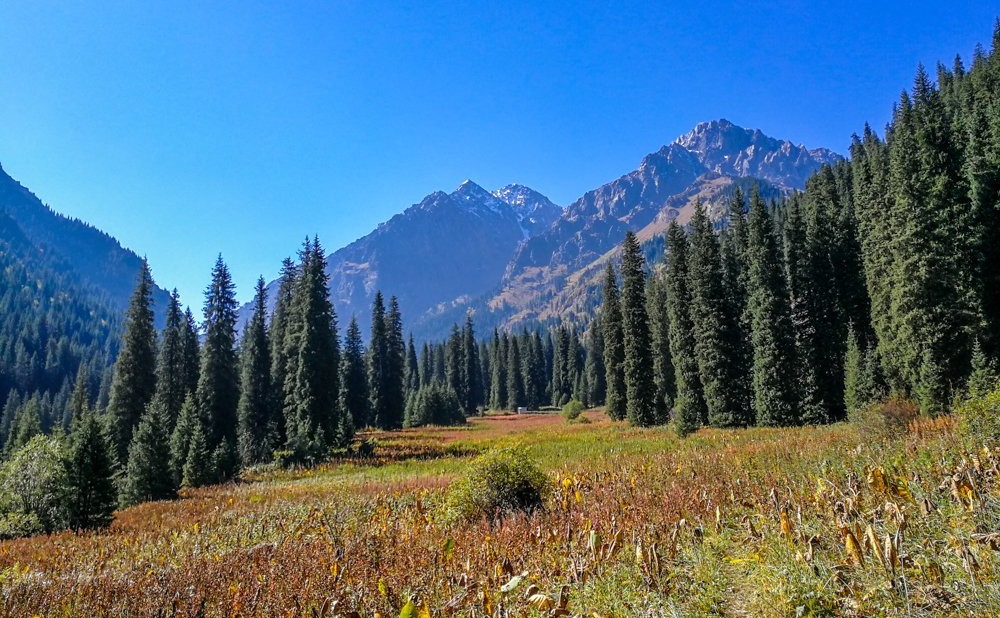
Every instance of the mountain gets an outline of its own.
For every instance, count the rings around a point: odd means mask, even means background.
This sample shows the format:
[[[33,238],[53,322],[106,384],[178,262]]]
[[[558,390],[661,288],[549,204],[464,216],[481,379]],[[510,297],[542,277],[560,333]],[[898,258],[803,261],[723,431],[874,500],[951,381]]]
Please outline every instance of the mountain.
[[[809,149],[721,119],[704,123],[640,160],[637,169],[588,192],[564,209],[530,187],[512,184],[490,192],[468,179],[451,193],[435,191],[365,236],[328,256],[331,298],[342,323],[355,314],[367,330],[371,303],[376,290],[398,297],[407,328],[419,339],[440,339],[469,311],[475,312],[478,331],[573,319],[584,321],[594,305],[600,268],[615,255],[627,229],[638,232],[651,259],[663,254],[659,239],[671,220],[687,221],[695,199],[701,199],[718,217],[736,185],[747,191],[755,185],[768,200],[804,187],[805,179],[822,165],[838,162],[842,157],[827,149]],[[275,281],[268,287],[273,301],[277,285]],[[249,317],[249,307],[242,308],[242,319]]]
[[[684,223],[690,217],[696,197],[719,217],[736,184],[746,191],[755,184],[768,200],[804,188],[806,178],[822,165],[835,163],[842,158],[828,149],[812,149],[767,136],[758,130],[745,129],[723,119],[698,124],[694,129],[642,159],[637,169],[585,194],[567,207],[560,218],[545,230],[521,243],[514,253],[495,292],[425,323],[416,323],[414,330],[419,334],[440,338],[446,323],[458,320],[466,309],[475,311],[480,328],[496,326],[509,328],[541,322],[555,322],[569,318],[584,321],[595,303],[600,270],[615,254],[627,229],[638,232],[641,241],[654,242],[674,218]]]
[[[354,314],[365,331],[370,325],[371,303],[377,290],[398,297],[403,316],[408,321],[461,306],[493,289],[500,280],[512,253],[520,242],[546,228],[560,216],[562,210],[538,192],[522,185],[509,185],[492,193],[468,179],[451,193],[436,191],[380,225],[369,234],[328,256],[329,287],[335,310],[343,323]],[[269,285],[269,296],[273,301],[277,285]],[[241,317],[249,316],[248,309],[244,307]]]
[[[42,252],[51,254],[58,259],[60,271],[72,272],[80,282],[97,290],[104,295],[113,307],[124,310],[135,285],[141,259],[137,254],[123,247],[113,237],[82,221],[59,214],[43,203],[34,194],[11,177],[0,167],[0,212],[5,212],[16,224],[27,242]],[[162,309],[166,307],[169,294],[157,287],[154,293],[155,308],[162,321]]]

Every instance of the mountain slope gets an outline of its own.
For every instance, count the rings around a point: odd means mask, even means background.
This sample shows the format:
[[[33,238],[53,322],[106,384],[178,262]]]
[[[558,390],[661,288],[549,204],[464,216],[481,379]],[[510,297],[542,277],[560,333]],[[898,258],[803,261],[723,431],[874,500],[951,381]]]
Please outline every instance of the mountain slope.
[[[453,193],[435,192],[379,226],[370,234],[331,254],[328,259],[331,297],[342,322],[355,315],[365,330],[369,326],[371,302],[377,289],[397,297],[407,322],[463,304],[495,287],[517,245],[554,221],[562,210],[539,193],[527,187],[512,184],[492,194],[472,181],[464,181]]]
[[[40,201],[34,194],[11,177],[0,166],[0,212],[6,212],[22,232],[26,240],[40,250],[52,253],[60,258],[62,268],[71,270],[81,281],[101,291],[115,307],[122,310],[127,306],[140,266],[140,256],[121,246],[116,239],[92,226],[74,218],[70,218],[57,213]],[[167,293],[158,287],[154,293],[155,308],[160,317],[168,299]]]

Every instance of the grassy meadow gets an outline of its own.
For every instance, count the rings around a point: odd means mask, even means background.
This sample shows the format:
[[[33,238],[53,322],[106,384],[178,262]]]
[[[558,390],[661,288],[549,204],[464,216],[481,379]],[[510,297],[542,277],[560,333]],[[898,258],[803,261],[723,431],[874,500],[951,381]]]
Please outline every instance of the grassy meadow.
[[[601,411],[588,411],[583,423],[568,424],[559,414],[475,418],[466,426],[359,435],[377,444],[370,455],[348,457],[308,470],[253,472],[240,483],[194,490],[176,501],[143,504],[117,513],[111,529],[101,533],[66,533],[0,543],[0,616],[285,616],[289,617],[504,616],[992,616],[1000,612],[1000,521],[998,475],[1000,454],[966,444],[949,418],[913,422],[908,432],[883,438],[849,424],[793,429],[702,430],[682,441],[669,429],[637,429],[609,421]],[[494,521],[448,521],[442,509],[449,484],[464,472],[475,455],[499,443],[520,443],[550,476],[552,490],[543,510]]]

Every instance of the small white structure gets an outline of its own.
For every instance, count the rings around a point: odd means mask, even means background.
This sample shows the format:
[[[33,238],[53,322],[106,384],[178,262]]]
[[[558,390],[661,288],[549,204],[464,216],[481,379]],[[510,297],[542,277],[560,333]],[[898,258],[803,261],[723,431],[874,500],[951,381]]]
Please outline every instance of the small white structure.
[[[517,414],[524,414],[527,412],[527,408],[525,407],[518,407],[517,410]]]

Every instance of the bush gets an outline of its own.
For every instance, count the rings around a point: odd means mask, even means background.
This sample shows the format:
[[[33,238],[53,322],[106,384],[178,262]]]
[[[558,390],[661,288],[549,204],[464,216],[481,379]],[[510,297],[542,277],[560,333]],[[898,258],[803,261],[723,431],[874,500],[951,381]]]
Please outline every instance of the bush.
[[[978,397],[974,397],[963,403],[956,408],[956,412],[960,420],[963,432],[976,443],[1000,441],[1000,388],[985,395]]]
[[[856,424],[864,438],[883,441],[900,437],[906,433],[911,422],[918,418],[920,413],[919,406],[911,400],[897,397],[890,397],[884,401],[866,406],[851,416],[851,422]]]
[[[471,520],[482,518],[497,520],[516,512],[531,512],[542,507],[551,489],[550,479],[521,446],[495,448],[472,461],[466,475],[454,483],[447,496],[446,507],[449,520]]]
[[[584,409],[583,403],[574,399],[566,403],[562,408],[562,414],[567,421],[568,422],[573,422],[579,420]]]
[[[0,470],[0,524],[1,534],[18,536],[42,532],[47,533],[66,528],[70,522],[70,481],[64,444],[57,438],[39,435],[32,438],[21,448],[16,451]]]

